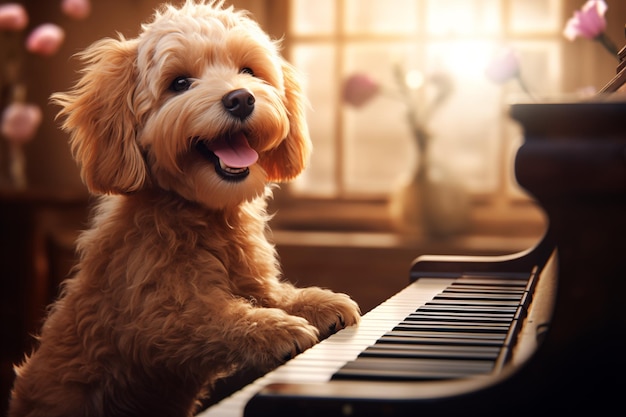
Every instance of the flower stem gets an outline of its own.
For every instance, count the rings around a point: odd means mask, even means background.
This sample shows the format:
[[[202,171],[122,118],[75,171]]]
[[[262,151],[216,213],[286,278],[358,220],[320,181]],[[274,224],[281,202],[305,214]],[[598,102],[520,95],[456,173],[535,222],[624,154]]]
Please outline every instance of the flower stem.
[[[426,133],[422,127],[420,119],[418,115],[418,110],[411,96],[411,92],[405,81],[405,73],[399,65],[395,65],[394,68],[394,74],[401,99],[404,103],[406,108],[406,114],[410,128],[417,145],[418,153],[418,158],[422,159],[423,155],[426,151],[427,142]]]
[[[607,36],[605,32],[602,32],[597,36],[593,39],[599,42],[607,51],[617,59],[619,60],[619,55],[618,57],[619,52],[617,47],[613,41]]]
[[[517,75],[516,73],[516,78],[522,90],[529,96],[532,101],[537,101],[536,97],[534,95],[530,90],[527,85],[520,72],[518,71]]]

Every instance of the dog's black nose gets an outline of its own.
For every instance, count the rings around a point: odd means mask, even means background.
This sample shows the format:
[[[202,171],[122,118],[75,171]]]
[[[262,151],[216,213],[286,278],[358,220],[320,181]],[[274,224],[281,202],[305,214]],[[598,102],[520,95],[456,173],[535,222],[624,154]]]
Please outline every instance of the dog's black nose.
[[[228,112],[242,120],[249,116],[254,109],[255,97],[248,89],[237,89],[228,93],[222,97],[222,101],[223,105]]]

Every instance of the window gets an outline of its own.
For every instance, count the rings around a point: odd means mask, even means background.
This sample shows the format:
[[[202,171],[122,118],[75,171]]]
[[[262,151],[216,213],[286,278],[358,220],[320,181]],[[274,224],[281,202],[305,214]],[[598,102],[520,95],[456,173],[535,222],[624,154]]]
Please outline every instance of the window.
[[[521,132],[506,118],[506,104],[514,96],[523,97],[523,92],[514,81],[500,86],[486,79],[484,70],[491,57],[504,46],[511,46],[520,52],[524,79],[532,91],[545,95],[561,93],[563,6],[559,0],[290,0],[286,38],[288,58],[306,74],[306,93],[312,105],[308,115],[314,150],[310,167],[289,189],[295,196],[343,199],[385,199],[396,184],[408,176],[417,159],[417,152],[405,116],[403,104],[381,94],[364,107],[352,108],[341,102],[342,83],[351,74],[365,72],[386,86],[394,86],[394,65],[419,72],[425,79],[424,87],[417,92],[418,104],[426,103],[432,94],[427,80],[435,74],[444,73],[453,80],[454,91],[447,101],[427,122],[432,136],[432,160],[446,166],[472,195],[513,202],[523,196],[516,188],[512,174],[512,157],[520,142]]]

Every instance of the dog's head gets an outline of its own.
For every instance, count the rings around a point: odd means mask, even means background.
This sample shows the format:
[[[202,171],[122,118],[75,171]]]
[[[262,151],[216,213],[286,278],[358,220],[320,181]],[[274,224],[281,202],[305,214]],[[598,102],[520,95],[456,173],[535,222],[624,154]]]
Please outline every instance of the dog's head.
[[[79,55],[85,65],[80,79],[70,92],[53,94],[53,101],[63,107],[58,115],[64,118],[63,128],[69,132],[72,152],[80,167],[83,180],[92,192],[125,194],[156,187],[175,192],[187,199],[201,203],[211,208],[227,208],[262,194],[267,182],[280,182],[290,180],[302,171],[308,158],[310,146],[305,118],[304,101],[295,71],[278,53],[276,44],[243,12],[221,7],[223,2],[188,0],[181,7],[164,6],[149,23],[142,26],[142,32],[136,39],[104,39],[95,43]]]

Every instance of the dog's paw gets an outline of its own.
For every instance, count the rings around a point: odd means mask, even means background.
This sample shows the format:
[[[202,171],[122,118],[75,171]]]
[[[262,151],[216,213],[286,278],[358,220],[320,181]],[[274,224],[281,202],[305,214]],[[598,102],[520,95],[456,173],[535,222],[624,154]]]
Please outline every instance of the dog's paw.
[[[361,314],[357,303],[351,299],[348,295],[341,293],[337,293],[316,287],[300,288],[295,302],[291,307],[291,313],[305,318],[318,329],[321,338],[325,338],[343,328],[349,326],[359,323]]]
[[[270,308],[258,308],[254,315],[254,329],[249,333],[247,361],[257,368],[270,369],[294,357],[319,342],[319,331],[304,318],[290,315],[282,310]]]

